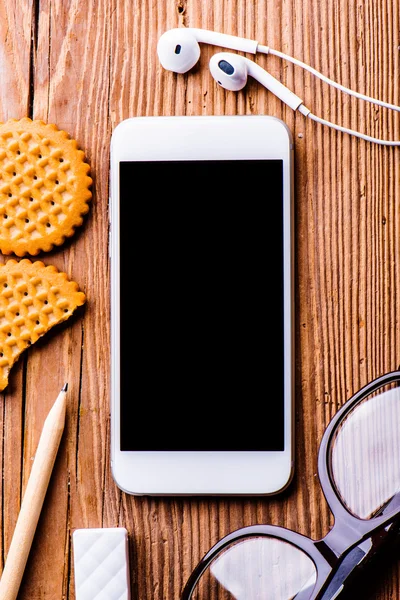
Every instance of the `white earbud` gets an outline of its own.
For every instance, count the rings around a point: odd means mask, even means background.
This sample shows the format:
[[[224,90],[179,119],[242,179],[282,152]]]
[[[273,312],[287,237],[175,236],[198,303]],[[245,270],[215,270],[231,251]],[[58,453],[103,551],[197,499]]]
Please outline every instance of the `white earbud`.
[[[202,29],[190,28],[175,28],[166,32],[160,37],[157,47],[157,51],[160,62],[165,69],[171,71],[178,73],[185,73],[191,69],[198,61],[200,56],[200,48],[199,43],[205,43],[230,49],[256,54],[258,45],[257,41],[247,39]]]
[[[297,96],[280,82],[261,67],[253,61],[239,55],[226,52],[214,54],[210,60],[209,66],[211,74],[218,84],[224,88],[231,91],[238,91],[244,88],[247,82],[248,74],[255,79],[279,98],[294,110],[297,110],[303,103],[302,99]]]
[[[209,65],[211,74],[218,84],[224,88],[231,91],[238,91],[244,88],[247,82],[248,74],[255,79],[291,108],[296,111],[297,110],[303,115],[319,123],[348,134],[353,135],[362,139],[382,145],[395,146],[400,146],[400,141],[391,141],[381,140],[340,126],[320,118],[312,114],[310,110],[304,105],[302,100],[290,90],[256,63],[242,56],[226,52],[222,52],[216,54],[211,57]],[[398,106],[396,110],[400,110]]]

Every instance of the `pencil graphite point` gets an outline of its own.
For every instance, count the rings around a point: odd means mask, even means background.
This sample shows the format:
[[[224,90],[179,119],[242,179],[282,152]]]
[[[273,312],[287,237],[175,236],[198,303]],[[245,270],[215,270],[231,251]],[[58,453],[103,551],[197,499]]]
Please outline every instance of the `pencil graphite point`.
[[[63,387],[61,391],[65,391],[66,392],[68,388],[68,383],[66,382]]]

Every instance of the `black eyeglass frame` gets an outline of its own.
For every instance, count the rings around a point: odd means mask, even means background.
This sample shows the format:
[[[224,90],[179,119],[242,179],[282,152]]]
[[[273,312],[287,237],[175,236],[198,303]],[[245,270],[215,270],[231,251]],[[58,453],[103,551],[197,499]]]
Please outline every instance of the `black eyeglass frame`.
[[[190,600],[200,578],[212,562],[222,550],[233,543],[251,537],[273,537],[289,543],[305,553],[315,563],[316,579],[311,595],[307,596],[307,600],[322,600],[326,590],[346,556],[355,548],[378,532],[386,529],[400,518],[400,491],[395,495],[384,509],[381,515],[368,519],[363,519],[352,514],[345,506],[335,490],[334,479],[332,469],[330,448],[336,433],[346,415],[367,397],[380,388],[397,382],[400,386],[400,371],[393,371],[375,379],[352,396],[338,411],[327,426],[321,441],[318,454],[318,474],[322,490],[334,520],[334,524],[328,533],[319,540],[314,540],[295,531],[275,525],[253,525],[241,528],[227,535],[216,543],[202,558],[190,575],[182,592],[181,600]],[[348,576],[344,575],[343,584]],[[339,594],[340,588],[333,597]]]

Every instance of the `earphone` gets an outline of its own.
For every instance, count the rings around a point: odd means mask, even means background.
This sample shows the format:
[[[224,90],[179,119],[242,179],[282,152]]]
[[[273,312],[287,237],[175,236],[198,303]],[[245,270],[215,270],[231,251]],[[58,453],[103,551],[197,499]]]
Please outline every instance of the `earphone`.
[[[209,66],[211,74],[218,84],[230,91],[238,91],[244,88],[247,82],[248,75],[252,76],[256,80],[294,110],[300,109],[303,104],[303,100],[297,96],[285,86],[255,62],[241,56],[231,53],[223,52],[213,55],[210,61]]]
[[[193,68],[200,58],[200,42],[252,54],[262,53],[274,55],[303,68],[330,85],[343,92],[365,101],[396,111],[400,112],[400,106],[384,102],[354,91],[328,78],[310,66],[290,56],[260,44],[255,40],[228,35],[203,29],[189,28],[175,28],[166,32],[160,37],[157,47],[157,52],[161,65],[167,70],[182,74]],[[213,56],[210,61],[210,70],[213,77],[221,86],[228,90],[235,91],[241,90],[246,84],[248,74],[258,81],[294,110],[298,110],[303,115],[321,124],[374,143],[390,146],[400,146],[400,141],[388,141],[379,139],[335,124],[316,116],[305,106],[300,98],[256,63],[242,56],[227,52],[222,52]]]

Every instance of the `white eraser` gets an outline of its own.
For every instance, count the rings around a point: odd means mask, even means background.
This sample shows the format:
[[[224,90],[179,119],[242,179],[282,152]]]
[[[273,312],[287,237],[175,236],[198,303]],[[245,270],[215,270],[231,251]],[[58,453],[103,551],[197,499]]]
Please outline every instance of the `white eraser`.
[[[73,542],[75,593],[76,600],[130,600],[130,586],[128,533],[125,528],[118,527],[116,528],[98,528],[76,529],[73,534]]]

